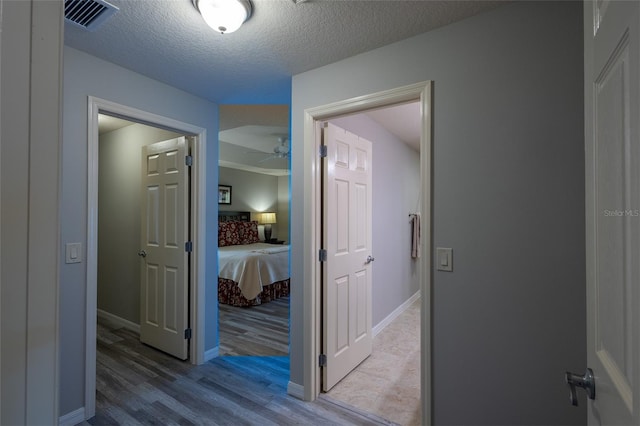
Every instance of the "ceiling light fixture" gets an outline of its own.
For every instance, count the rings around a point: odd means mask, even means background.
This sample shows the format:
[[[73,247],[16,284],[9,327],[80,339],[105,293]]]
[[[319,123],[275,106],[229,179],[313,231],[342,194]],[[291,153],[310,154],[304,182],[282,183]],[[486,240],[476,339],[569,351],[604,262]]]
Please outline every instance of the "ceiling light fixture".
[[[250,0],[192,0],[194,5],[198,10],[207,24],[212,28],[222,34],[227,33],[231,33],[237,30],[244,22],[250,18],[252,11],[252,6]]]

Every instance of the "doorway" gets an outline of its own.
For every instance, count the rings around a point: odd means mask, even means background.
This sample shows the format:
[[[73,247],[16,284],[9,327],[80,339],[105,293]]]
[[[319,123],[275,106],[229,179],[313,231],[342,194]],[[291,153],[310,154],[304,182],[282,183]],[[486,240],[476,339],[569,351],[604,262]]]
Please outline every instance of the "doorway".
[[[150,126],[165,134],[175,133],[192,137],[192,153],[193,161],[191,173],[191,211],[189,215],[193,231],[191,240],[193,248],[189,270],[191,285],[188,303],[190,307],[189,320],[192,331],[188,346],[190,354],[189,359],[190,363],[197,364],[204,362],[204,285],[205,281],[204,270],[205,252],[204,239],[205,219],[204,208],[206,204],[205,177],[206,142],[204,129],[188,124],[90,96],[88,112],[88,210],[87,273],[86,328],[85,401],[85,419],[95,415],[96,379],[96,342],[98,309],[97,305],[98,293],[98,237],[99,162],[100,156],[98,116],[103,114]],[[130,325],[135,325],[135,321],[129,321]]]
[[[318,361],[321,351],[321,285],[322,279],[320,263],[314,248],[320,247],[322,231],[322,217],[318,212],[321,205],[321,190],[320,161],[317,155],[321,143],[320,136],[320,122],[334,118],[386,106],[412,101],[418,101],[420,105],[421,127],[420,150],[420,209],[422,213],[422,236],[420,244],[422,254],[417,266],[420,284],[421,300],[420,326],[421,356],[420,364],[421,378],[420,383],[422,416],[424,424],[430,424],[431,376],[430,362],[431,338],[430,331],[431,295],[431,245],[432,229],[431,216],[432,194],[431,172],[432,166],[431,131],[432,101],[432,82],[425,82],[306,110],[304,124],[304,177],[311,182],[310,195],[304,205],[304,228],[313,230],[303,237],[304,255],[302,259],[304,276],[312,278],[305,283],[304,300],[305,311],[303,328],[304,356],[304,388],[301,396],[308,400],[313,400],[319,395],[321,370]]]
[[[138,334],[143,342],[183,360],[188,357],[183,331],[188,328],[188,301],[186,297],[189,287],[186,271],[189,254],[174,239],[187,242],[189,238],[188,211],[188,169],[184,161],[175,161],[175,157],[184,157],[189,150],[186,135],[106,115],[99,114],[99,165],[98,220],[98,319],[130,329]],[[143,152],[148,152],[149,161],[141,161]],[[140,263],[148,266],[141,278]],[[157,291],[161,288],[173,288],[173,292]],[[153,167],[150,173],[143,173],[142,168]],[[141,244],[141,234],[149,235]],[[164,217],[172,212],[176,217]],[[157,274],[164,269],[169,274]],[[140,211],[149,211],[141,216]],[[175,205],[169,206],[171,200]]]
[[[322,395],[365,411],[399,424],[420,424],[420,347],[419,343],[420,313],[418,264],[419,254],[413,251],[413,227],[417,224],[414,218],[420,213],[420,110],[418,102],[410,102],[329,120],[325,131],[338,127],[371,143],[372,199],[372,216],[364,221],[372,224],[371,243],[367,250],[371,250],[372,260],[363,266],[372,276],[370,313],[371,317],[371,354],[354,368],[345,365],[346,376]],[[329,147],[327,159],[329,163],[328,170],[332,169],[332,149]],[[328,268],[331,261],[332,244],[328,244]],[[362,264],[368,252],[361,255],[358,264]],[[332,364],[328,361],[324,371],[331,370]],[[322,211],[333,210],[328,204]],[[323,300],[330,304],[331,299],[324,296]],[[330,194],[328,200],[329,205],[334,198]],[[332,351],[324,352],[329,358]],[[329,385],[323,382],[323,389]]]
[[[257,222],[258,242],[271,244],[269,251],[288,251],[289,242],[290,168],[290,140],[289,105],[266,105],[221,105],[219,119],[219,165],[218,170],[219,184],[230,191],[230,197],[219,202],[219,218],[221,222],[245,216],[247,220]],[[220,273],[218,299],[218,352],[220,356],[245,356],[284,357],[289,358],[289,301],[288,292],[279,292],[278,297],[250,297],[244,298],[248,284],[243,286],[242,294],[234,295],[239,286],[226,265],[227,252],[242,249],[244,245],[229,245],[220,239],[218,248]],[[289,261],[285,255],[284,265],[287,282],[289,278]],[[260,277],[262,288],[274,287]],[[264,250],[266,247],[257,247],[251,250]],[[239,266],[233,266],[237,272]]]

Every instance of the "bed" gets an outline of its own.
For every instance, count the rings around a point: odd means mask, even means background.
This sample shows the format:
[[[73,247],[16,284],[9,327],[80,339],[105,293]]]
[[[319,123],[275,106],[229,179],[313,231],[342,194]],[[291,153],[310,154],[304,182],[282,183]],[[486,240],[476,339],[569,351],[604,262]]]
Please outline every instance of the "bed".
[[[258,235],[257,221],[250,221],[250,212],[220,212],[218,224],[218,256],[219,262],[218,285],[218,301],[228,305],[248,307],[263,304],[289,295],[289,245],[277,245],[260,242]]]

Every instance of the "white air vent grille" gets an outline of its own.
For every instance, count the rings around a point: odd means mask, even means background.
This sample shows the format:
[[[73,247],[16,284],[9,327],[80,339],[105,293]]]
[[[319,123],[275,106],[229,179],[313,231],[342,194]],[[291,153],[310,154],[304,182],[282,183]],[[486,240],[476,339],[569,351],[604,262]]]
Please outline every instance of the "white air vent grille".
[[[93,31],[101,25],[112,15],[120,9],[102,0],[65,0],[65,17],[66,21],[85,29]]]

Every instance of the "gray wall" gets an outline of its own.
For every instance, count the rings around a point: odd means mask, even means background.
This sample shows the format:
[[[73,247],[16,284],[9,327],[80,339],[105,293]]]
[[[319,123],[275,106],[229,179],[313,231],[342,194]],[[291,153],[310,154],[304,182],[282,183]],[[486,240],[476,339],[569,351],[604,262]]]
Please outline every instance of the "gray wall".
[[[411,225],[408,214],[416,212],[416,206],[419,202],[420,164],[419,153],[401,141],[365,114],[360,114],[333,120],[331,122],[372,142],[373,180],[373,230],[372,253],[375,258],[373,265],[372,300],[372,323],[374,327],[419,290],[417,262],[411,258]]]
[[[220,212],[229,211],[240,211],[261,212],[268,211],[277,212],[278,225],[288,226],[287,218],[288,212],[284,211],[281,213],[279,209],[280,205],[278,202],[279,184],[280,180],[275,176],[268,175],[230,168],[219,167],[219,184],[232,186],[232,205],[219,205]],[[278,227],[272,225],[272,238],[278,237]],[[259,226],[260,234],[260,238],[263,239],[262,226]],[[255,214],[251,216],[253,220],[260,220]]]
[[[278,177],[278,184],[277,207],[278,214],[277,218],[278,222],[274,227],[273,235],[277,235],[278,239],[282,240],[288,243],[290,241],[289,232],[289,228],[290,216],[289,212],[290,208],[290,175]]]
[[[217,166],[218,162],[217,133],[218,110],[215,104],[71,48],[64,47],[64,81],[62,169],[61,207],[61,243],[82,242],[84,251],[82,259],[86,259],[87,221],[87,99],[90,95],[201,127],[207,129],[207,217],[217,217]],[[60,288],[59,301],[60,325],[60,414],[64,415],[83,406],[84,394],[85,314],[86,262],[78,264],[60,264]],[[212,325],[205,329],[205,350],[215,347],[217,340],[217,312],[216,295],[217,271],[216,231],[208,221],[206,232],[207,260],[206,265],[205,323]]]
[[[276,211],[278,184],[277,177],[253,172],[223,167],[219,167],[219,183],[222,185],[228,185],[232,186],[232,203],[229,205],[219,205],[219,211],[249,211],[253,212],[272,211]]]
[[[585,424],[585,403],[578,408],[569,406],[562,372],[585,369],[585,315],[582,6],[581,2],[516,2],[462,22],[295,76],[292,82],[292,236],[291,381],[303,383],[302,350],[302,293],[309,283],[303,275],[303,215],[304,192],[303,171],[303,111],[308,108],[426,80],[434,80],[434,245],[454,248],[454,273],[435,272],[433,284],[433,407],[435,424]]]
[[[126,127],[100,135],[99,144],[98,235],[98,276],[97,305],[100,309],[136,324],[140,324],[140,259],[136,253],[140,249],[141,169],[141,148],[151,143],[172,139],[181,136],[177,133],[140,124],[133,124]]]

